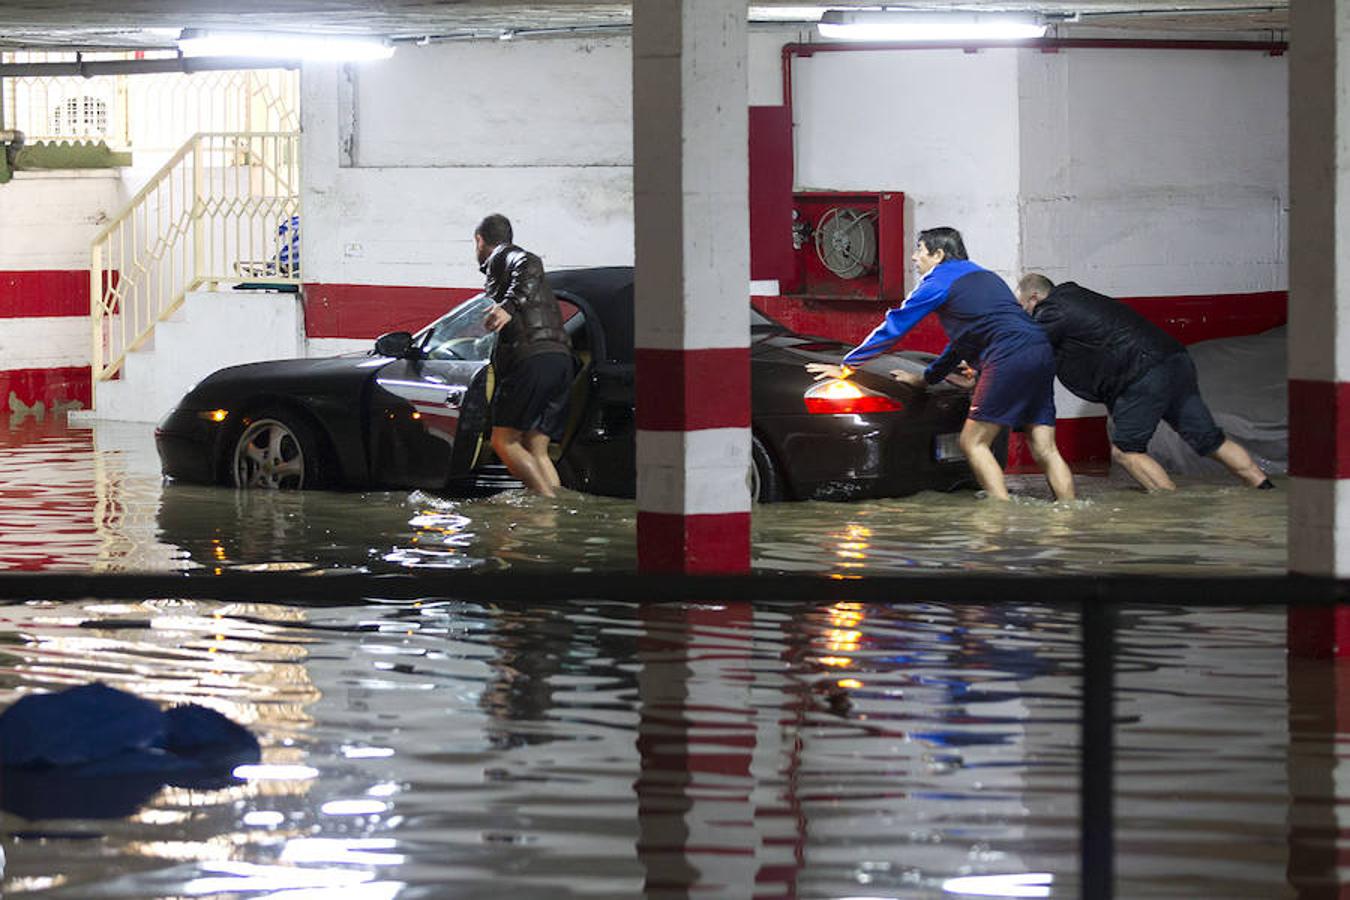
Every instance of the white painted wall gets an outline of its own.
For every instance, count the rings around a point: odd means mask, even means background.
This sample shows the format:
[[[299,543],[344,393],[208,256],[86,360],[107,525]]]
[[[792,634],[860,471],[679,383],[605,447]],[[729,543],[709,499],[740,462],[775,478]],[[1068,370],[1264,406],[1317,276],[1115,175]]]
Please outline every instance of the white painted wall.
[[[1018,263],[1018,185],[1019,179],[1018,50],[988,50],[970,54],[955,50],[824,53],[794,62],[794,115],[796,122],[796,178],[799,188],[814,190],[893,190],[906,192],[907,246],[919,229],[945,225],[961,229],[972,259],[1010,279]]]
[[[918,228],[948,223],[964,230],[973,258],[1013,281],[1027,267],[1122,295],[1242,292],[1284,288],[1287,207],[1285,61],[1255,53],[1146,50],[927,51],[826,53],[794,62],[798,188],[834,190],[903,190],[909,199],[906,242]],[[632,262],[631,64],[628,38],[615,38],[468,42],[401,48],[391,61],[355,67],[309,66],[303,71],[306,279],[319,282],[467,287],[479,283],[469,235],[482,213],[501,210],[516,222],[519,240],[555,267]],[[751,104],[781,103],[780,47],[802,36],[792,28],[751,33],[748,73]]]
[[[0,271],[88,270],[90,260],[90,240],[119,207],[121,187],[117,170],[73,170],[49,172],[18,172],[8,184],[0,185]],[[16,318],[0,315],[0,370],[41,369],[87,365],[93,352],[88,316],[43,316]]]
[[[97,232],[120,208],[121,179],[116,169],[17,172],[8,184],[0,185],[0,271],[65,270],[89,268],[89,245]]]
[[[502,212],[512,219],[519,243],[541,255],[550,268],[633,263],[632,201],[631,44],[629,38],[466,42],[401,48],[390,61],[348,67],[309,65],[303,69],[305,278],[311,282],[468,287],[482,281],[473,256],[472,231],[485,213]],[[790,30],[751,34],[750,103],[781,103],[778,53],[783,43],[798,36]]]
[[[1068,50],[1054,54],[1020,53],[1022,266],[1043,271],[1054,280],[1075,280],[1107,294],[1138,296],[1266,291],[1286,288],[1287,194],[1287,59],[1250,52],[1134,50]]]

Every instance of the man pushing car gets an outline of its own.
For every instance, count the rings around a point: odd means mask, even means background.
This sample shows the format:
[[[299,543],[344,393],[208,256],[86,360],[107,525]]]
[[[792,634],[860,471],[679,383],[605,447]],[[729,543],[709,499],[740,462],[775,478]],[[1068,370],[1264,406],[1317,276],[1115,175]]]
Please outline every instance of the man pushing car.
[[[1220,431],[1199,392],[1195,366],[1184,346],[1129,306],[1068,281],[1057,285],[1040,273],[1028,273],[1018,283],[1017,300],[1045,331],[1055,351],[1058,378],[1071,392],[1085,400],[1105,404],[1111,416],[1111,458],[1148,491],[1175,491],[1175,485],[1163,467],[1145,451],[1160,421],[1166,421],[1198,455],[1213,457],[1249,486],[1268,490],[1274,486],[1246,450]]]
[[[806,365],[818,377],[847,377],[849,367],[887,352],[929,313],[936,312],[950,341],[940,356],[929,365],[922,376],[896,369],[891,375],[919,390],[943,380],[969,363],[979,376],[960,438],[961,447],[976,478],[991,499],[1009,500],[1002,469],[991,446],[1004,427],[1024,427],[1032,455],[1044,473],[1057,501],[1074,499],[1073,476],[1057,449],[1054,436],[1055,414],[1053,398],[1054,354],[1044,333],[1021,308],[1002,278],[969,261],[960,232],[941,226],[920,232],[911,258],[922,280],[900,307],[889,310],[883,322],[860,344],[843,357],[844,367],[815,363]]]

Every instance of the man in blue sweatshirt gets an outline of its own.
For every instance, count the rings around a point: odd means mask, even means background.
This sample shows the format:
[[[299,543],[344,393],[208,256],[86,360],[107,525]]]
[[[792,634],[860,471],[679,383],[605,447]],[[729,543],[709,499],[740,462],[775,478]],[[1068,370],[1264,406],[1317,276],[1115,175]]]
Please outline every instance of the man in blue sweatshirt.
[[[959,443],[979,483],[992,499],[1009,499],[1002,469],[991,448],[1003,427],[1023,427],[1034,459],[1039,464],[1057,500],[1074,499],[1073,475],[1057,450],[1054,433],[1055,415],[1053,393],[1056,357],[1043,331],[1021,307],[1012,292],[1000,277],[970,262],[959,231],[940,226],[920,232],[911,258],[922,280],[900,307],[889,310],[883,322],[858,346],[845,355],[843,367],[812,363],[806,367],[820,378],[845,377],[852,366],[887,352],[929,313],[936,312],[950,342],[921,376],[895,369],[891,376],[920,390],[968,368],[979,375]]]

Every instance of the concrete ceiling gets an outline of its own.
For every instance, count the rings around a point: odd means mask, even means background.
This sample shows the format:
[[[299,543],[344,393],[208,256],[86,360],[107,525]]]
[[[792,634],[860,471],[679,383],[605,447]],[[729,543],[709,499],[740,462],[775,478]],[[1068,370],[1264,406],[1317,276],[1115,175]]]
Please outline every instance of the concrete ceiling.
[[[205,4],[197,0],[0,0],[0,46],[56,49],[172,47],[171,32],[190,26],[382,35],[394,39],[483,36],[510,30],[524,34],[544,30],[625,28],[631,20],[631,4],[579,0],[329,0],[236,0],[228,5]],[[1288,0],[1258,3],[1247,0],[950,0],[895,0],[885,5],[934,10],[1032,10],[1045,13],[1081,14],[1077,24],[1062,27],[1061,34],[1097,27],[1135,31],[1231,34],[1278,31],[1286,29]],[[808,5],[807,0],[750,0],[752,6],[768,13]],[[841,0],[817,5],[839,8],[879,5],[875,0]]]

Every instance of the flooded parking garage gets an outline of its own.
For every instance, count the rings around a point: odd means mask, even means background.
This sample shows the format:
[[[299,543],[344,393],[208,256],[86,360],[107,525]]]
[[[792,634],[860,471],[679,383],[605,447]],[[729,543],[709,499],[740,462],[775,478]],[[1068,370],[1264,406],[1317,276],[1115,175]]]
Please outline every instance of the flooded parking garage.
[[[6,607],[0,701],[97,680],[162,703],[199,702],[245,725],[260,739],[263,759],[227,785],[140,784],[105,806],[38,804],[13,776],[0,791],[6,896],[45,898],[249,897],[422,898],[490,896],[509,878],[514,897],[594,896],[1083,897],[1078,871],[1079,620],[1076,611],[1035,600],[984,607],[910,595],[882,604],[822,597],[818,603],[764,607],[729,599],[665,605],[580,599],[560,604],[431,598],[324,604],[159,598],[30,601]],[[418,493],[254,493],[162,483],[146,428],[112,425],[89,431],[32,425],[10,432],[0,455],[0,558],[7,569],[32,571],[393,573],[420,570],[615,572],[634,568],[632,503],[572,494],[554,502],[513,494],[464,501]],[[1278,897],[1288,894],[1292,816],[1300,801],[1287,771],[1310,747],[1304,699],[1331,667],[1288,665],[1282,611],[1177,606],[1125,608],[1119,636],[1117,824],[1120,897]],[[765,573],[1155,573],[1276,574],[1284,569],[1284,498],[1200,479],[1173,497],[1150,497],[1102,476],[1083,480],[1083,501],[1057,508],[1036,479],[1019,481],[1020,502],[1001,508],[966,493],[854,504],[777,504],[755,510],[755,567]],[[1326,837],[1304,817],[1301,841]]]
[[[0,457],[0,566],[16,570],[181,571],[194,569],[393,571],[420,569],[623,571],[635,568],[635,508],[633,502],[571,493],[553,501],[514,492],[463,501],[420,492],[270,493],[163,483],[148,427],[106,423],[92,430],[31,426],[8,433]],[[965,492],[856,503],[789,503],[762,505],[753,513],[754,566],[757,570],[852,575],[914,572],[1228,574],[1278,574],[1285,570],[1285,498],[1282,493],[1244,490],[1231,481],[1194,479],[1174,496],[1148,496],[1116,477],[1079,477],[1081,501],[1054,506],[1041,479],[1021,475],[1013,481],[1019,500],[1005,509]]]

